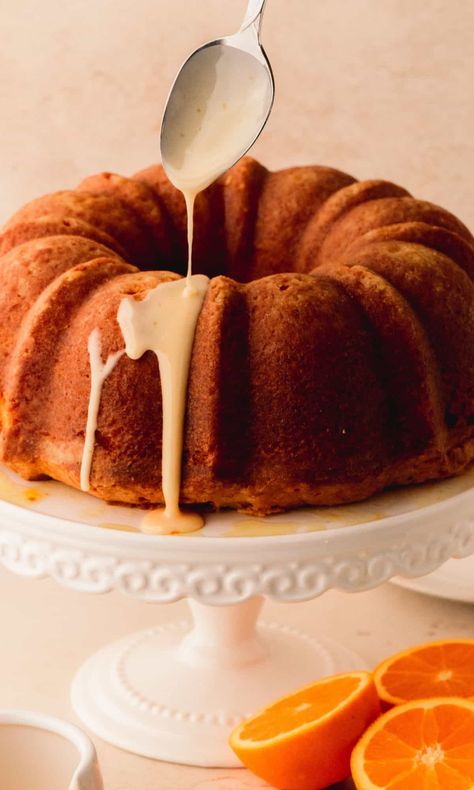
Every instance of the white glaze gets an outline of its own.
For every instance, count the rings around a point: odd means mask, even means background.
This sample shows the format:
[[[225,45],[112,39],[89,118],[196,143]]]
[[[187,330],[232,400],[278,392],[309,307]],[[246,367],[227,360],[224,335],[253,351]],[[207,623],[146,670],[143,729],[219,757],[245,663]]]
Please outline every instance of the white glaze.
[[[184,513],[179,509],[185,404],[188,375],[195,329],[209,281],[203,275],[192,275],[193,212],[196,195],[236,162],[250,145],[260,129],[266,114],[270,90],[268,75],[263,65],[251,55],[229,46],[220,45],[204,49],[192,58],[192,64],[183,68],[178,81],[178,92],[167,109],[166,133],[162,138],[163,165],[171,182],[183,193],[187,214],[188,264],[186,279],[157,286],[141,303],[129,298],[123,300],[119,308],[118,319],[126,345],[126,354],[136,360],[148,349],[158,356],[163,402],[162,485],[166,509],[150,511],[142,518],[141,529],[146,532],[162,533],[195,531],[203,525],[203,519],[196,513]]]
[[[138,359],[148,350],[154,352],[158,359],[161,380],[163,425],[162,466],[162,487],[165,504],[165,510],[151,511],[144,516],[142,527],[147,532],[164,533],[193,531],[201,527],[203,522],[199,515],[182,513],[179,508],[184,417],[190,361],[196,325],[210,280],[205,275],[193,275],[188,279],[182,279],[160,284],[141,301],[128,297],[122,300],[117,317],[125,343],[125,352],[132,359]]]
[[[192,254],[194,230],[194,207],[196,196],[195,192],[183,192],[186,206],[187,222],[187,239],[188,251],[187,274],[187,287],[190,288],[192,287],[191,279],[192,275]]]
[[[68,722],[38,712],[16,709],[0,709],[0,785],[3,790],[103,790],[103,785],[93,744],[83,731]]]
[[[271,100],[271,85],[266,67],[250,53],[225,44],[221,44],[201,49],[182,67],[165,114],[161,146],[164,168],[171,182],[185,194],[196,194],[208,186],[238,160],[254,141],[266,118]]]
[[[102,360],[101,336],[99,329],[94,329],[88,339],[88,348],[90,368],[90,391],[85,438],[82,456],[80,475],[80,483],[82,491],[88,491],[90,487],[90,475],[95,445],[95,435],[103,385],[108,376],[126,351],[120,350],[110,355],[104,364]]]

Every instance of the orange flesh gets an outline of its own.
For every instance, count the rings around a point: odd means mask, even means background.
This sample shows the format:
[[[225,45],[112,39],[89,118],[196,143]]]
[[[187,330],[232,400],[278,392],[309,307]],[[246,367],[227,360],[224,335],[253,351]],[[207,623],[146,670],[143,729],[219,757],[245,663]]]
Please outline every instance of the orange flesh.
[[[426,788],[433,790],[472,790],[474,783],[474,716],[472,711],[448,704],[426,709],[418,708],[404,712],[389,722],[373,736],[365,751],[364,769],[368,777],[376,787],[398,790],[419,790]]]
[[[381,683],[388,694],[392,697],[407,700],[443,696],[461,696],[465,698],[474,697],[474,644],[458,643],[450,643],[427,646],[395,661],[380,678]]]
[[[316,721],[330,712],[354,693],[361,685],[361,679],[357,677],[330,678],[327,683],[319,683],[316,688],[307,688],[275,704],[253,720],[249,721],[239,734],[240,740],[264,741],[294,730]]]

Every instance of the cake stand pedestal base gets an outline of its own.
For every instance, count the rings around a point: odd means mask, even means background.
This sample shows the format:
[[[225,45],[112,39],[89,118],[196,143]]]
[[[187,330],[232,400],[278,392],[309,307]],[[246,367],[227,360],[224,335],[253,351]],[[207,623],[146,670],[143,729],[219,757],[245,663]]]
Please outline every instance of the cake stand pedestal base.
[[[144,756],[180,763],[210,767],[237,767],[239,762],[227,744],[229,733],[242,719],[281,696],[324,675],[363,668],[364,661],[347,648],[325,639],[316,639],[285,626],[256,622],[264,599],[256,597],[239,604],[226,606],[208,606],[189,600],[194,623],[179,622],[163,625],[125,638],[104,648],[87,660],[75,677],[72,690],[73,705],[80,718],[95,733],[112,744]]]

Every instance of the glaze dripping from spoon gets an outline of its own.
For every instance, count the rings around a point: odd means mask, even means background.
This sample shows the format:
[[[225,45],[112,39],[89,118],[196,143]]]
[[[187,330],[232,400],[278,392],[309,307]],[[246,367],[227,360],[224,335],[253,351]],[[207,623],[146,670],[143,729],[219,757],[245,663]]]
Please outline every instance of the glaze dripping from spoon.
[[[200,514],[181,511],[179,502],[180,498],[184,419],[189,369],[196,326],[209,284],[207,276],[192,274],[192,253],[194,206],[196,196],[237,162],[257,139],[267,120],[273,103],[274,85],[271,69],[259,41],[260,26],[265,0],[250,0],[242,27],[235,35],[209,42],[197,50],[186,60],[173,85],[166,105],[161,132],[161,149],[163,166],[169,179],[183,194],[187,212],[188,262],[186,278],[160,284],[141,301],[126,296],[120,304],[117,317],[125,343],[125,353],[132,359],[138,359],[149,349],[157,355],[160,373],[163,409],[162,486],[165,507],[147,512],[142,520],[142,531],[156,534],[189,532],[200,528],[204,522]]]

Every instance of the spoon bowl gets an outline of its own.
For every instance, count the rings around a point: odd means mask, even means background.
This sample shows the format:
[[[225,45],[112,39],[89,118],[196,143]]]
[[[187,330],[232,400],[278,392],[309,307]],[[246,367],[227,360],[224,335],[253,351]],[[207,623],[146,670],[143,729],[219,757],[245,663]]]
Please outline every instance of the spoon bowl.
[[[208,42],[191,54],[181,68],[170,91],[163,118],[160,143],[163,166],[171,182],[180,189],[195,194],[206,187],[233,165],[248,151],[260,134],[268,119],[274,100],[274,79],[269,61],[260,43],[259,34],[265,0],[251,0],[241,29],[233,35]]]

